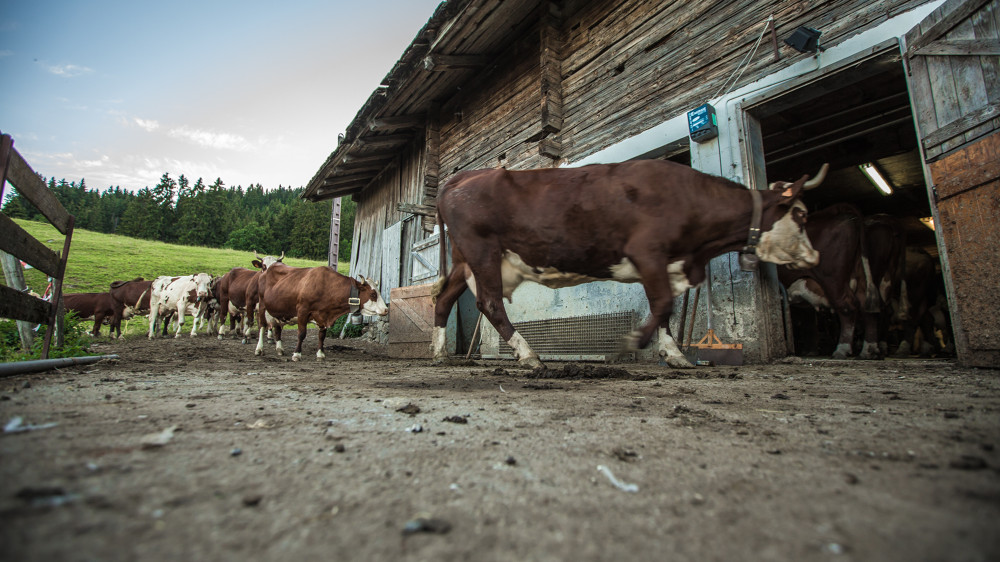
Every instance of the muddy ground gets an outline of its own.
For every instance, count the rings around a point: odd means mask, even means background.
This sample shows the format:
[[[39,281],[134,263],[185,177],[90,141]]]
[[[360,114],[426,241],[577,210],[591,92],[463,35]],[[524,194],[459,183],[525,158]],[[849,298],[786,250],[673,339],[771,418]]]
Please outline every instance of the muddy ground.
[[[235,340],[195,339],[100,341],[94,352],[121,356],[96,365],[0,379],[0,420],[11,430],[0,434],[0,553],[5,560],[479,560],[999,560],[1000,548],[1000,372],[960,368],[952,361],[805,361],[741,367],[701,367],[686,372],[650,364],[562,365],[547,379],[500,360],[437,368],[424,360],[390,360],[381,346],[356,340],[328,340],[327,361],[315,362],[315,335],[310,332],[305,361],[294,363],[270,349],[263,359]]]

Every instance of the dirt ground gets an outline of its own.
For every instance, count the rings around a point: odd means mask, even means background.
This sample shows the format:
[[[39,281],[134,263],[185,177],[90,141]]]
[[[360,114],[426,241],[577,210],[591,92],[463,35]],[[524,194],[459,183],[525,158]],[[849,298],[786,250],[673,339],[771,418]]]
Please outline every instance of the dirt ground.
[[[1000,560],[1000,372],[961,368],[949,361],[796,361],[740,367],[704,367],[683,371],[647,364],[552,364],[547,378],[499,360],[438,367],[425,360],[395,360],[370,341],[327,339],[327,360],[315,362],[315,334],[310,332],[302,363],[278,356],[270,345],[263,359],[234,339],[99,340],[94,352],[121,356],[99,364],[0,379],[0,421],[9,429],[0,435],[0,558],[7,560],[479,560],[935,560]]]

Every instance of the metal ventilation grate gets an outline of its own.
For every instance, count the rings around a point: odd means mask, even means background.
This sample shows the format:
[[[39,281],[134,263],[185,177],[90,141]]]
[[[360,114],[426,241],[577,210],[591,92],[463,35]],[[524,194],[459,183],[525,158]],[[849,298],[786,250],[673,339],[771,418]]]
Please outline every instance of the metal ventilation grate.
[[[637,318],[635,311],[622,312],[514,323],[514,327],[542,359],[589,360],[602,360],[618,356],[621,351],[623,337],[636,328]],[[499,351],[500,357],[513,357],[513,351],[506,342],[501,341]]]

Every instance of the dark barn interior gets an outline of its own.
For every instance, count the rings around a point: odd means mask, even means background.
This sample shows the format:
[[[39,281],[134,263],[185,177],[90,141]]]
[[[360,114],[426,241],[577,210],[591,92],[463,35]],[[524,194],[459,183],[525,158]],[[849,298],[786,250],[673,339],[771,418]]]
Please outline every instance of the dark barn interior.
[[[938,255],[934,232],[926,222],[931,215],[903,65],[896,51],[865,61],[820,80],[798,88],[751,111],[760,121],[768,180],[793,179],[805,174],[814,175],[823,162],[830,162],[830,171],[822,186],[807,193],[804,199],[810,211],[815,212],[836,203],[846,202],[855,205],[866,217],[877,214],[889,214],[897,219],[905,231],[906,246],[923,248],[937,263]],[[796,354],[829,355],[836,344],[839,330],[836,317],[827,311],[816,312],[807,307],[792,307]],[[873,162],[893,189],[889,196],[878,190],[859,167]],[[899,339],[888,338],[891,352]],[[818,324],[818,336],[810,332]]]

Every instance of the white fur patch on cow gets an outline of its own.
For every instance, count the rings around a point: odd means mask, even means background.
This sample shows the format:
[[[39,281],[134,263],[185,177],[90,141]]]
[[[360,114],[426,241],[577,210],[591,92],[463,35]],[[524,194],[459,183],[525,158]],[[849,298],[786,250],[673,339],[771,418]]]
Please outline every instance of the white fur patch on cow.
[[[519,361],[523,361],[529,358],[533,358],[537,360],[538,356],[530,347],[524,338],[519,333],[515,331],[508,343],[514,352],[515,356]]]
[[[617,281],[626,283],[639,282],[641,281],[641,277],[633,262],[632,262],[627,258],[623,258],[621,262],[611,267],[612,278]]]
[[[585,275],[563,272],[551,267],[537,268],[526,264],[517,253],[507,250],[504,254],[501,264],[501,273],[503,288],[503,296],[510,301],[513,292],[523,281],[531,281],[553,289],[574,286],[593,281],[600,280]]]
[[[667,269],[674,297],[678,296],[688,289],[692,286],[684,272],[684,260],[679,260],[668,265]]]
[[[446,329],[443,327],[433,327],[431,347],[433,358],[447,358],[447,352],[445,348],[446,344]]]
[[[824,294],[817,293],[809,289],[809,285],[805,279],[798,279],[787,290],[789,301],[795,303],[805,303],[816,309],[823,308],[830,308],[829,303]]]
[[[790,210],[780,219],[775,222],[770,230],[763,232],[757,247],[756,253],[761,260],[781,265],[788,265],[798,268],[808,268],[818,265],[820,257],[818,252],[813,248],[804,230],[795,221],[792,216],[793,211],[797,209],[805,211],[805,205],[797,200]]]

